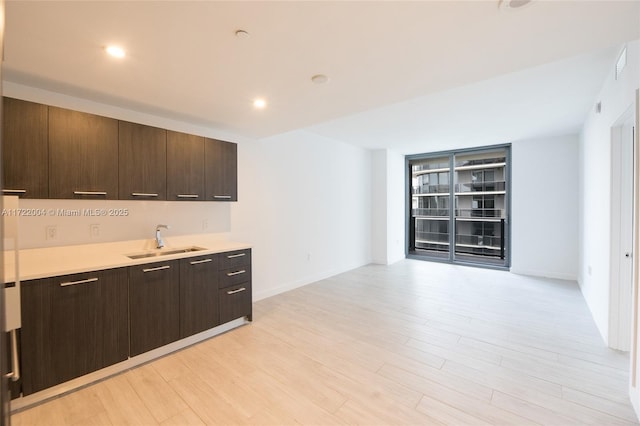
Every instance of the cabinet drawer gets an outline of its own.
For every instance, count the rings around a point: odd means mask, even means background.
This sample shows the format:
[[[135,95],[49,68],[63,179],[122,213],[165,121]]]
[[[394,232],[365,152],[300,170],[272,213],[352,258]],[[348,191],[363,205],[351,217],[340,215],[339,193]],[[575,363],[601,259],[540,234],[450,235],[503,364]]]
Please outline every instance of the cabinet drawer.
[[[246,316],[251,320],[252,312],[252,296],[251,283],[247,282],[219,290],[220,323],[224,323]]]
[[[242,250],[227,252],[220,254],[221,257],[220,266],[221,269],[233,268],[238,266],[251,265],[251,252],[250,248],[245,250]]]
[[[218,283],[218,287],[220,289],[235,285],[245,282],[251,282],[251,265],[243,265],[232,268],[222,269],[219,272]]]

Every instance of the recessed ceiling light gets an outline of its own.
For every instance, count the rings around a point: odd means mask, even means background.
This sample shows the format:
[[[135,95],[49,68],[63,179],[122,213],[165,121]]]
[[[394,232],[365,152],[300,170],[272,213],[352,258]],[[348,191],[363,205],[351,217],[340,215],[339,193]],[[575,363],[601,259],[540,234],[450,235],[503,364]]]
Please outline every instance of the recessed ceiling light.
[[[503,9],[504,10],[519,10],[524,8],[528,6],[534,2],[534,0],[500,0],[499,3],[499,8]]]
[[[253,104],[256,109],[265,109],[267,104],[265,99],[261,98],[258,98],[254,100]]]
[[[105,49],[108,54],[114,57],[119,58],[124,58],[126,54],[123,48],[120,47],[115,45],[110,45],[105,48]]]
[[[323,84],[328,82],[329,80],[328,76],[327,76],[323,74],[318,74],[311,77],[311,81],[316,84]]]

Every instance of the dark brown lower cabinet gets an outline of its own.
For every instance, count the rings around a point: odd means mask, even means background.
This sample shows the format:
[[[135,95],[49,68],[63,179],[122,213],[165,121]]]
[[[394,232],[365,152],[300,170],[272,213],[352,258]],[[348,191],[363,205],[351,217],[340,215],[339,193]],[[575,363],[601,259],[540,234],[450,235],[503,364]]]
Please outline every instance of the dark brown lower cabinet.
[[[218,255],[208,255],[180,260],[180,338],[187,337],[214,327],[220,324],[218,304]]]
[[[21,331],[23,395],[28,395],[127,359],[128,351],[127,302],[127,272],[125,268],[34,280],[22,282],[21,291],[22,327]]]
[[[22,394],[26,396],[114,364],[241,317],[252,321],[251,249],[229,252],[72,275],[23,281],[21,291],[22,327],[19,331],[19,346],[22,376]],[[20,394],[19,383],[13,385],[12,391],[15,397]]]
[[[130,302],[130,356],[135,356],[178,340],[180,328],[180,302],[180,268],[178,259],[171,261],[154,263],[129,267]]]

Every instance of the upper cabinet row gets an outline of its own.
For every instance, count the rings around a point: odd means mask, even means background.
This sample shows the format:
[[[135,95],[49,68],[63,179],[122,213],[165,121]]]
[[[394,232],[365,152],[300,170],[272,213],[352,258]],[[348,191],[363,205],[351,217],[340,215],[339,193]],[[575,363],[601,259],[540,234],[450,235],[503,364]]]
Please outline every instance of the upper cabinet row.
[[[237,201],[237,148],[236,144],[70,110],[4,97],[3,102],[3,140],[4,194],[32,198],[77,199],[118,199],[216,201]]]

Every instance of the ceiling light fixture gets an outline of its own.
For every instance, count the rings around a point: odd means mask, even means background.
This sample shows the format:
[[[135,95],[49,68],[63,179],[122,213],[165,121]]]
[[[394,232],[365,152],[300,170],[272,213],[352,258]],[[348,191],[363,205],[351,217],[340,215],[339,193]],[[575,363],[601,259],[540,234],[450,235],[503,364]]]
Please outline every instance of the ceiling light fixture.
[[[258,98],[254,100],[253,105],[256,109],[265,109],[267,104],[265,99],[261,98]]]
[[[108,54],[114,57],[119,58],[124,58],[126,55],[124,49],[118,46],[114,45],[110,45],[105,48],[105,49]]]
[[[532,4],[535,0],[499,0],[499,8],[505,10],[520,10]]]
[[[327,76],[323,74],[318,74],[311,77],[311,81],[316,84],[323,84],[328,82],[329,80],[328,76]]]

